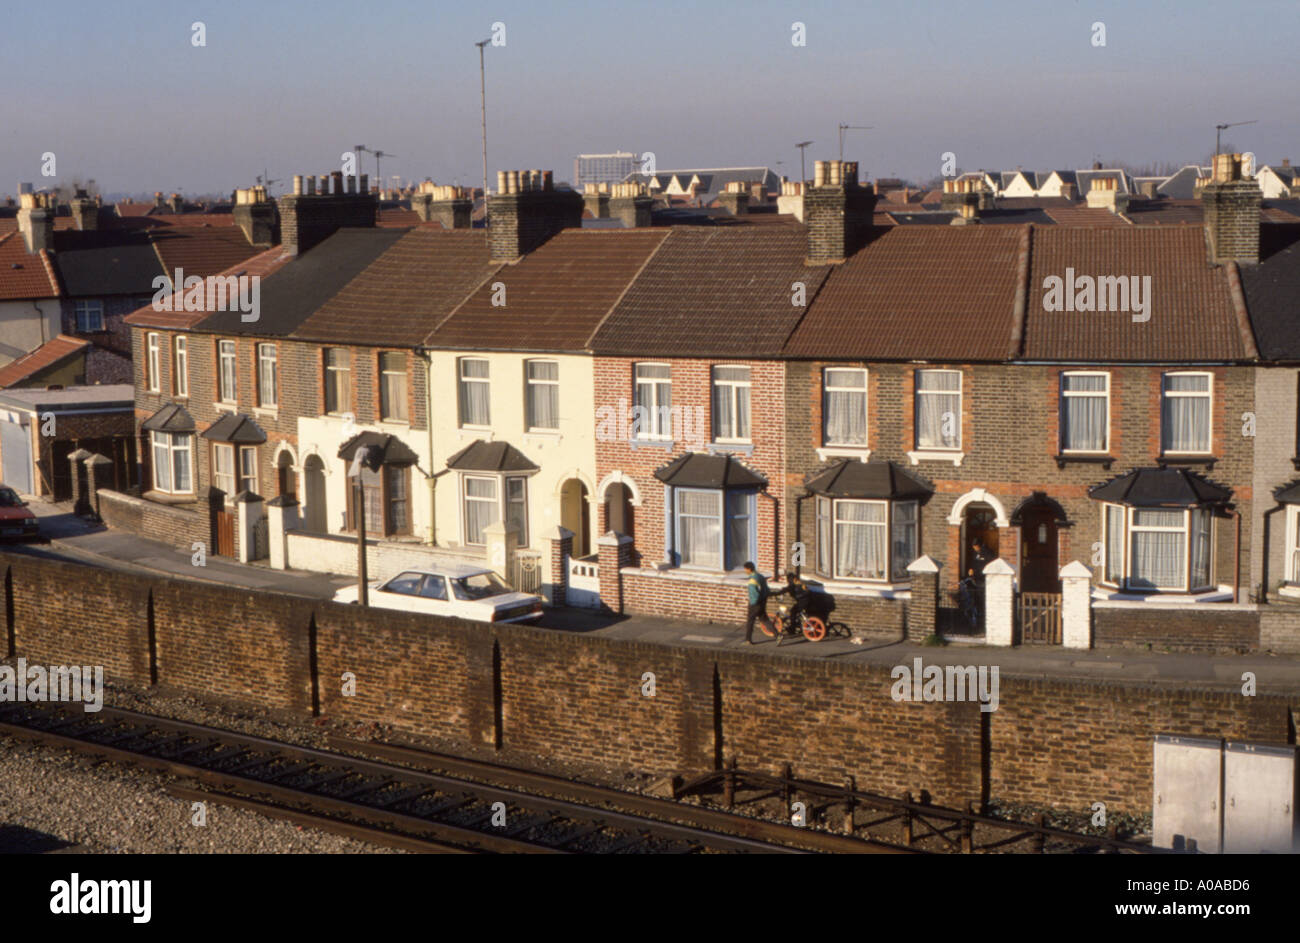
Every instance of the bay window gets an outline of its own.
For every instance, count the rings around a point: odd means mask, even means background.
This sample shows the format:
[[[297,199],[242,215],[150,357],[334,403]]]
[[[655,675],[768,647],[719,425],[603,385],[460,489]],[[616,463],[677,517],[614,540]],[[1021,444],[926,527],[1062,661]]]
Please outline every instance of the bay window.
[[[1080,452],[1105,453],[1109,447],[1109,373],[1069,372],[1061,375],[1060,410],[1061,448],[1063,452]]]
[[[360,470],[360,476],[367,534],[382,537],[411,533],[409,499],[409,465],[383,464],[377,470],[363,463]],[[354,479],[347,480],[347,528],[353,531],[357,530],[357,486]]]
[[[823,441],[825,445],[867,446],[867,373],[866,369],[828,368],[823,373],[824,394],[823,399],[824,424]]]
[[[213,444],[213,485],[231,497],[245,491],[258,494],[258,479],[257,448],[218,442]]]
[[[1145,508],[1106,504],[1103,509],[1103,581],[1122,588],[1151,592],[1191,592],[1212,587],[1213,518],[1210,508]]]
[[[193,493],[191,436],[187,433],[171,433],[152,431],[154,489],[160,492],[178,494]]]
[[[502,520],[508,525],[515,525],[519,547],[527,547],[529,542],[527,507],[527,478],[523,476],[464,475],[463,480],[463,495],[462,514],[464,541],[467,545],[481,546],[487,544],[485,530],[489,525]]]
[[[817,559],[819,572],[830,578],[882,582],[908,580],[907,566],[917,557],[917,503],[817,497]]]
[[[756,555],[756,499],[754,491],[686,488],[673,488],[670,506],[673,519],[673,549],[678,566],[718,570],[737,570]]]
[[[1212,376],[1207,373],[1168,373],[1163,376],[1161,421],[1162,433],[1162,451],[1167,454],[1208,454],[1211,450],[1211,427]]]

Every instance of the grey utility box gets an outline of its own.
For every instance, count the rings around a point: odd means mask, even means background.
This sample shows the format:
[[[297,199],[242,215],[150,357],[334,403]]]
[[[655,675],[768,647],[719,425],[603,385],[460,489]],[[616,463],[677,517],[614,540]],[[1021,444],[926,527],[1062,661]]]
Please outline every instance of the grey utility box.
[[[1293,853],[1300,849],[1297,840],[1297,747],[1292,745],[1255,744],[1238,741],[1227,741],[1224,750],[1223,850],[1228,853]]]
[[[1198,852],[1219,853],[1222,845],[1222,791],[1223,745],[1221,740],[1180,736],[1156,735],[1154,746],[1153,845],[1165,848],[1176,847],[1175,838],[1180,835],[1184,842],[1194,839]]]

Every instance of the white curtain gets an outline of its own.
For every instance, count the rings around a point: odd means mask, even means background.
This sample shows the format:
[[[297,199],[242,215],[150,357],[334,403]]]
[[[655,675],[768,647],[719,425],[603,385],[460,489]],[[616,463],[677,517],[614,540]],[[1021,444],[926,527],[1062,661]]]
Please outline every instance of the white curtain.
[[[497,519],[497,504],[496,481],[489,479],[466,478],[465,482],[466,494],[465,509],[466,529],[466,542],[470,544],[484,544],[484,529]]]
[[[1210,511],[1202,509],[1191,511],[1191,544],[1192,548],[1191,569],[1191,589],[1209,585],[1211,578],[1211,528]]]
[[[678,547],[682,565],[696,566],[719,569],[722,563],[721,492],[677,491]]]
[[[884,579],[887,550],[886,507],[882,504],[851,501],[837,501],[835,505],[836,523],[835,528],[836,576],[853,579]]]
[[[1107,450],[1107,377],[1098,375],[1075,375],[1065,374],[1062,379],[1064,429],[1062,438],[1063,448],[1072,450],[1101,452]]]
[[[529,361],[527,366],[528,376],[528,424],[530,428],[555,429],[559,426],[558,418],[559,404],[558,363],[549,361]]]
[[[1181,588],[1185,572],[1185,539],[1183,511],[1134,510],[1133,518],[1131,585],[1142,588]],[[1142,527],[1179,528],[1176,530],[1138,530]]]
[[[828,575],[832,575],[831,564],[831,500],[819,497],[816,502],[817,554],[817,568],[819,572]]]
[[[669,420],[671,405],[671,366],[657,364],[638,364],[635,369],[636,379],[634,395],[634,405],[643,408],[644,419],[640,433],[642,437],[668,437],[674,434]]]
[[[825,373],[826,394],[825,399],[825,440],[828,444],[865,445],[867,441],[866,395],[866,375],[864,371],[827,369]]]
[[[170,454],[168,446],[170,438],[166,433],[154,433],[153,437],[154,449],[154,468],[155,486],[158,490],[166,492],[172,491],[172,470]]]
[[[750,435],[750,410],[749,387],[750,371],[748,367],[715,367],[714,372],[714,409],[715,435],[721,439],[748,439]]]
[[[487,381],[489,376],[489,361],[465,359],[461,361],[461,397],[460,404],[462,425],[490,425],[490,385]]]
[[[960,374],[952,371],[923,370],[917,372],[917,448],[957,448],[960,440]],[[944,414],[949,414],[950,420],[945,434]]]
[[[1206,395],[1169,395],[1183,393],[1209,393],[1209,377],[1200,375],[1170,375],[1165,377],[1165,393],[1162,409],[1162,425],[1164,432],[1164,450],[1171,452],[1208,452],[1210,448],[1209,438],[1210,426],[1210,397]]]
[[[1106,508],[1106,558],[1105,577],[1107,581],[1118,584],[1123,581],[1123,554],[1125,523],[1125,508],[1108,504]]]

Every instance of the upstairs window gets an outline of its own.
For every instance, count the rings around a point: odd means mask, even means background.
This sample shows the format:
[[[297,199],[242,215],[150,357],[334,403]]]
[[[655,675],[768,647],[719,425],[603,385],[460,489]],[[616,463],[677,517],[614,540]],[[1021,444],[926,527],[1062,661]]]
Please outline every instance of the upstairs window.
[[[639,438],[667,440],[672,437],[671,420],[671,368],[668,364],[638,363],[634,369],[635,378],[634,405],[637,409],[636,415],[640,417]]]
[[[174,344],[174,376],[175,396],[180,397],[188,397],[188,370],[187,339],[183,337],[176,337]]]
[[[459,400],[460,422],[461,426],[490,426],[490,393],[489,360],[473,358],[461,358],[459,362]]]
[[[223,340],[218,343],[219,367],[219,398],[222,403],[236,403],[237,389],[236,380],[237,376],[236,345],[233,340]]]
[[[81,333],[99,332],[103,330],[103,302],[98,300],[88,300],[74,302],[76,332]]]
[[[824,428],[823,441],[825,445],[867,446],[867,373],[866,369],[828,368],[823,373],[824,394],[823,398]]]
[[[258,360],[258,403],[260,407],[273,408],[278,405],[277,375],[277,352],[275,344],[259,344],[257,348]]]
[[[148,333],[147,338],[146,379],[149,391],[154,392],[160,392],[160,336],[156,333]]]
[[[530,360],[525,363],[526,373],[526,416],[527,428],[531,430],[554,430],[559,428],[558,414],[559,410],[559,365],[556,361]]]
[[[384,352],[379,355],[381,378],[381,419],[385,421],[407,422],[409,418],[407,388],[407,358],[403,352]]]
[[[751,435],[750,393],[751,387],[751,372],[748,366],[719,366],[713,368],[713,403],[714,439],[718,442],[749,442]]]
[[[915,381],[915,441],[918,449],[960,450],[961,442],[962,376],[958,370],[917,370]]]
[[[1163,378],[1161,425],[1162,429],[1162,452],[1169,454],[1208,454],[1211,450],[1211,414],[1212,384],[1211,375],[1207,373],[1168,373]]]
[[[352,399],[351,368],[351,358],[350,351],[340,348],[329,348],[324,353],[325,377],[324,375],[325,408],[326,414],[337,415],[350,411]]]
[[[1079,373],[1062,373],[1060,414],[1061,448],[1063,452],[1086,452],[1105,453],[1109,447],[1109,373]]]

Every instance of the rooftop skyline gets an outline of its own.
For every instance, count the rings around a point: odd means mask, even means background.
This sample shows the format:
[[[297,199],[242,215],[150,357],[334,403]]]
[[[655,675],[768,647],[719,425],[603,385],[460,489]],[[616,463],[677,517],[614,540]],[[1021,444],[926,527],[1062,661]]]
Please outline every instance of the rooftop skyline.
[[[222,192],[251,183],[265,169],[284,186],[294,173],[328,173],[357,142],[386,153],[382,175],[475,185],[482,182],[477,42],[504,29],[504,46],[486,46],[489,173],[508,168],[546,167],[567,180],[578,153],[654,152],[657,168],[765,165],[795,178],[799,173],[798,141],[812,140],[807,161],[838,156],[838,123],[873,126],[847,132],[844,155],[860,162],[864,175],[929,180],[951,151],[959,168],[1072,168],[1104,163],[1199,162],[1213,152],[1215,123],[1257,120],[1224,132],[1224,147],[1254,152],[1261,165],[1295,155],[1297,65],[1292,48],[1295,9],[1283,3],[1144,5],[1104,2],[1044,9],[1003,2],[973,10],[957,3],[859,5],[765,0],[750,4],[625,3],[600,9],[567,0],[544,7],[506,2],[491,10],[438,9],[416,2],[371,3],[360,9],[333,0],[295,9],[233,0],[215,8],[144,1],[122,11],[85,3],[59,2],[10,10],[0,49],[22,91],[8,98],[0,141],[0,192],[93,177],[104,192]],[[40,175],[46,152],[56,155],[56,176]],[[374,156],[364,153],[359,171],[374,175]],[[206,46],[193,45],[199,21]],[[800,23],[807,43],[795,46]]]

